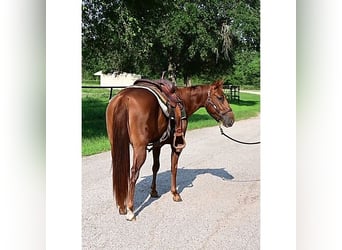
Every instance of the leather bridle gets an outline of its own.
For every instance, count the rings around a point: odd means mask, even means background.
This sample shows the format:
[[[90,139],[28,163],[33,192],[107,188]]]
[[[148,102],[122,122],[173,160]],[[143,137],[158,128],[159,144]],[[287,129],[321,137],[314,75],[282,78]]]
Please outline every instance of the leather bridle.
[[[211,105],[215,111],[216,112],[216,116],[217,116],[221,117],[219,119],[215,118],[218,122],[222,122],[223,118],[223,116],[230,112],[232,112],[232,110],[230,107],[227,109],[221,112],[215,103],[214,104],[211,97],[210,88],[208,91],[208,95],[207,100],[205,104],[206,109],[208,110],[208,106]],[[222,135],[238,143],[249,145],[260,144],[260,141],[254,142],[244,142],[233,138],[224,133],[223,129],[222,128],[220,123],[219,125],[220,131]],[[213,116],[215,117],[214,114]]]
[[[226,109],[222,111],[218,108],[216,104],[212,101],[211,95],[211,91],[209,88],[208,92],[208,96],[205,105],[205,106],[208,111],[208,106],[211,105],[216,113],[216,116],[220,117],[215,120],[221,121],[223,120],[223,116],[230,112],[232,112],[232,109],[229,107]]]

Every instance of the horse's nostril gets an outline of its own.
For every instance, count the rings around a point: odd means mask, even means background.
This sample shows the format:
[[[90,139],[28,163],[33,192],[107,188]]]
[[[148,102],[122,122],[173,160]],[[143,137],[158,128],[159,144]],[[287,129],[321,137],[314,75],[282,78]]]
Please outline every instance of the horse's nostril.
[[[232,127],[234,123],[234,120],[230,120],[229,125],[229,127]]]

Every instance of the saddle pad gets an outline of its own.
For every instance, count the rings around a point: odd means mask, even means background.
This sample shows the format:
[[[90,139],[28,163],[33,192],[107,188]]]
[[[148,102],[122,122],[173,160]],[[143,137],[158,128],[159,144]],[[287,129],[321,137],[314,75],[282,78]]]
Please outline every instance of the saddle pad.
[[[151,86],[144,86],[140,85],[136,84],[138,85],[133,85],[126,88],[136,88],[145,89],[149,91],[156,97],[161,108],[164,114],[165,114],[169,119],[170,115],[168,111],[168,108],[166,104],[167,102],[165,98],[164,98],[160,92],[160,91],[157,87]]]

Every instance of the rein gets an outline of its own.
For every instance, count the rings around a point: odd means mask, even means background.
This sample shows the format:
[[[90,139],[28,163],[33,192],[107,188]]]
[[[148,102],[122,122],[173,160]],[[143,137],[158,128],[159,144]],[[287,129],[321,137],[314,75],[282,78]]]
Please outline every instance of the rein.
[[[243,144],[250,145],[260,144],[260,141],[256,142],[245,142],[237,140],[231,137],[224,133],[223,129],[222,128],[220,123],[219,126],[221,134],[222,135],[235,142]]]

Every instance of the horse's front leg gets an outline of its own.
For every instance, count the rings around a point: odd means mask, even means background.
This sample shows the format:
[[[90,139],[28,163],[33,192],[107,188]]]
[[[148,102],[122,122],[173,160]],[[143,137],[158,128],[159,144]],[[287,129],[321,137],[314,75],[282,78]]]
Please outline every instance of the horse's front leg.
[[[178,202],[182,201],[181,197],[178,192],[177,189],[176,179],[177,175],[178,161],[180,154],[180,152],[176,152],[172,146],[171,159],[171,192],[173,196],[173,200],[177,202]]]
[[[161,147],[156,147],[154,148],[153,149],[153,166],[152,168],[153,172],[153,176],[151,188],[151,194],[150,192],[151,197],[155,198],[159,197],[158,193],[156,189],[156,179],[158,171],[160,167],[160,162],[159,158],[160,156]]]
[[[139,147],[135,147],[133,146],[134,153],[133,154],[133,164],[131,169],[131,173],[129,185],[128,199],[127,204],[127,210],[126,219],[130,221],[134,220],[135,219],[134,210],[134,200],[135,188],[136,182],[139,176],[140,169],[144,162],[146,158],[146,146]]]

